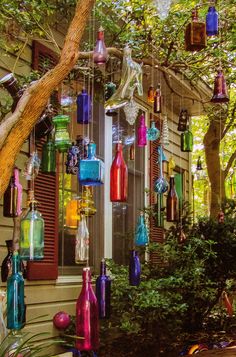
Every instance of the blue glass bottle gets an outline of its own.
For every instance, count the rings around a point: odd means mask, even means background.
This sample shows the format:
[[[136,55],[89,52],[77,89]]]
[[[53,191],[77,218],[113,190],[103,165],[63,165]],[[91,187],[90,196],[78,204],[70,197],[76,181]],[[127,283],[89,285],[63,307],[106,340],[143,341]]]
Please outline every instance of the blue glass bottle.
[[[97,279],[96,282],[96,295],[98,304],[99,314],[99,318],[102,319],[109,318],[110,316],[110,310],[111,290],[111,281],[110,277],[106,275],[106,265],[105,260],[101,260],[100,270],[100,274]]]
[[[90,142],[88,146],[88,157],[85,159],[80,160],[79,167],[79,181],[81,185],[90,186],[98,186],[104,183],[104,165],[103,161],[97,158],[96,155],[96,145],[94,142]]]
[[[20,271],[20,257],[18,252],[14,252],[12,259],[12,275],[8,278],[7,283],[7,328],[17,330],[22,329],[25,321],[25,315],[24,292],[24,280],[21,272]]]
[[[206,16],[206,32],[207,36],[214,36],[218,34],[218,14],[214,6],[210,6],[208,10],[208,12]]]
[[[129,284],[133,286],[137,286],[140,284],[141,270],[141,266],[138,254],[139,253],[135,250],[131,250],[130,252],[129,271]]]
[[[151,122],[151,126],[148,130],[147,133],[147,137],[149,141],[153,141],[157,140],[160,136],[160,132],[159,129],[157,129],[155,125],[155,121],[153,121]]]
[[[87,124],[91,122],[91,98],[85,89],[82,89],[82,92],[78,95],[77,100],[77,123],[82,124]]]
[[[143,213],[141,212],[139,217],[138,220],[135,233],[135,244],[138,246],[143,246],[147,244],[148,242],[148,233],[147,228],[145,222]]]

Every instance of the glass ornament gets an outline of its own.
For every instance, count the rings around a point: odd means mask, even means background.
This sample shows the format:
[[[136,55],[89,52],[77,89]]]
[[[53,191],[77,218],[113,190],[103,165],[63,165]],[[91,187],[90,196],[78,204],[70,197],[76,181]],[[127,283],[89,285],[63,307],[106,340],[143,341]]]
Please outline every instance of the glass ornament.
[[[105,85],[105,101],[106,101],[110,98],[111,98],[114,93],[115,93],[116,89],[117,88],[115,83],[111,82],[110,82],[106,84]],[[117,111],[113,110],[107,110],[106,113],[107,116],[115,116],[119,113]]]
[[[81,215],[81,218],[78,225],[78,228],[76,236],[75,251],[75,263],[79,263],[83,262],[88,261],[89,257],[89,232],[87,227],[86,220],[84,215]]]
[[[145,123],[145,117],[142,113],[139,119],[138,135],[137,144],[139,147],[143,147],[147,145],[147,127]]]
[[[65,222],[66,227],[74,229],[77,228],[78,221],[80,220],[80,201],[79,197],[74,197],[67,203],[66,207]]]
[[[167,191],[169,186],[167,181],[163,175],[163,158],[165,158],[164,153],[163,155],[163,150],[161,146],[159,146],[158,149],[158,161],[160,173],[159,171],[159,177],[155,180],[154,185],[154,192],[156,192],[159,196]]]
[[[77,300],[76,309],[76,334],[78,337],[82,337],[82,339],[76,339],[76,346],[77,350],[82,351],[86,351],[97,350],[99,346],[98,318],[98,308],[97,299],[94,293],[91,282],[91,274],[90,267],[84,267],[83,270],[83,283],[81,291],[79,296]]]
[[[69,326],[71,322],[71,318],[69,314],[63,311],[60,311],[54,315],[53,320],[53,324],[56,328],[60,330],[64,330],[69,327]]]
[[[135,122],[138,114],[139,110],[138,106],[135,101],[131,99],[123,108],[126,118],[127,122],[131,125],[134,125]]]
[[[90,186],[98,186],[103,184],[104,182],[104,165],[103,161],[97,158],[96,155],[96,145],[95,143],[91,141],[88,146],[88,157],[85,159],[80,160],[79,165],[79,181],[81,185]]]
[[[80,203],[80,213],[86,216],[91,216],[95,214],[97,210],[96,210],[94,201],[93,199],[92,188],[88,186],[84,186]]]
[[[174,156],[171,156],[168,163],[168,174],[169,176],[173,175],[173,171],[176,165],[175,161],[173,157]]]
[[[66,168],[66,173],[69,174],[76,175],[78,174],[79,156],[79,147],[73,143],[72,144],[72,145],[68,150],[66,164],[65,162]]]
[[[148,96],[147,101],[150,103],[154,103],[154,101],[155,91],[153,86],[150,86],[148,90]]]
[[[135,234],[135,245],[138,246],[146,246],[144,245],[148,244],[148,231],[145,223],[144,214],[141,212],[139,217],[138,220],[136,227]]]
[[[156,90],[155,89],[154,100],[154,104],[153,109],[155,114],[161,113],[162,109],[162,102],[161,89],[160,84],[158,84]]]
[[[157,129],[155,125],[155,121],[151,121],[151,125],[149,129],[147,131],[147,138],[149,141],[153,141],[157,140],[160,136],[160,132],[159,129]]]
[[[23,191],[22,186],[19,181],[19,169],[15,166],[13,170],[13,175],[11,176],[9,184],[4,194],[3,201],[3,216],[6,217],[13,217],[13,218],[21,215],[22,211],[22,193]]]
[[[199,170],[203,170],[201,157],[199,155],[197,162],[196,170],[201,171]]]
[[[223,74],[222,68],[218,68],[218,73],[215,78],[214,87],[213,98],[212,96],[211,102],[216,103],[225,103],[229,102],[229,100],[227,88],[226,81]]]
[[[25,321],[25,315],[24,292],[24,280],[22,275],[20,271],[20,258],[19,253],[15,251],[12,258],[12,275],[8,278],[7,283],[7,328],[10,329],[19,330],[23,328]]]
[[[208,10],[208,12],[206,16],[206,32],[207,36],[213,36],[218,35],[219,29],[219,24],[218,13],[216,10],[215,6],[210,6]]]
[[[193,135],[189,129],[188,128],[185,132],[181,133],[181,151],[184,152],[192,152],[193,150]]]
[[[38,202],[34,198],[30,203],[30,209],[27,215],[21,220],[21,224],[20,229],[21,229],[20,240],[20,255],[23,260],[40,260],[44,258],[44,221],[40,213],[37,209]]]
[[[102,319],[108,318],[110,317],[111,309],[111,281],[110,277],[106,275],[106,265],[105,260],[101,260],[100,271],[100,275],[97,277],[96,282],[96,295],[98,304],[99,318]]]
[[[174,175],[171,175],[170,178],[170,182],[169,191],[167,197],[167,203],[166,201],[167,211],[166,218],[167,222],[174,222],[179,220],[179,212],[178,210],[179,206],[179,202],[177,193],[175,187],[175,180]]]
[[[8,92],[11,96],[13,100],[11,110],[13,113],[15,109],[17,105],[17,104],[23,93],[23,91],[19,86],[17,80],[14,76],[13,73],[9,73],[1,78],[0,81],[0,85],[3,85],[4,87]]]
[[[97,33],[97,39],[95,48],[93,54],[93,61],[98,65],[102,65],[106,63],[108,58],[108,52],[105,45],[104,40],[104,29],[101,27],[100,27]]]
[[[123,57],[123,61],[120,85],[114,94],[105,103],[105,110],[112,109],[117,109],[122,107],[126,105],[133,97],[136,87],[138,91],[138,95],[143,96],[142,75],[142,68],[139,64],[132,60],[131,53],[132,51],[127,45],[124,49]]]
[[[155,2],[154,2],[157,8],[159,18],[162,20],[165,20],[168,16],[172,0],[155,0]]]
[[[9,277],[12,271],[12,264],[13,246],[13,241],[11,240],[5,240],[8,252],[6,256],[3,260],[1,266],[1,278],[2,282],[6,282],[8,277]]]
[[[55,140],[54,138],[55,147],[60,153],[65,152],[67,152],[68,149],[71,144],[69,133],[67,129],[67,127],[70,121],[70,117],[67,115],[58,115],[52,118],[55,129]]]
[[[162,145],[165,147],[169,145],[169,133],[168,122],[167,115],[164,115],[163,118],[162,130],[161,141]]]
[[[198,11],[199,10],[195,9],[192,12],[192,22],[188,24],[185,30],[185,49],[188,51],[199,51],[207,46],[206,31],[206,26],[205,22],[203,22],[199,21],[198,16]]]
[[[187,129],[187,126],[189,122],[189,115],[187,109],[181,109],[179,116],[178,126],[177,130],[183,132]]]
[[[135,159],[135,146],[136,145],[132,144],[129,149],[129,159],[130,161],[134,161]]]
[[[82,124],[87,124],[91,122],[92,116],[91,118],[92,108],[92,104],[91,97],[87,92],[85,88],[83,88],[81,93],[77,96],[77,102],[76,100],[77,106],[77,123]]]
[[[116,152],[115,157],[112,163],[110,173],[110,198],[111,202],[126,202],[127,200],[128,186],[128,169],[123,157],[122,144],[121,142],[120,142],[116,144]]]
[[[56,169],[56,152],[54,143],[51,137],[52,136],[48,136],[47,142],[44,143],[42,149],[42,154],[41,171],[44,173],[55,173]]]
[[[39,152],[35,151],[30,154],[30,157],[25,164],[24,170],[22,175],[23,175],[25,179],[29,181],[36,178],[37,174],[38,175],[41,162],[40,157],[39,159],[38,153]]]
[[[139,253],[135,250],[131,250],[130,252],[129,267],[129,284],[132,286],[137,286],[140,284],[141,276],[141,267],[140,260],[138,254]]]

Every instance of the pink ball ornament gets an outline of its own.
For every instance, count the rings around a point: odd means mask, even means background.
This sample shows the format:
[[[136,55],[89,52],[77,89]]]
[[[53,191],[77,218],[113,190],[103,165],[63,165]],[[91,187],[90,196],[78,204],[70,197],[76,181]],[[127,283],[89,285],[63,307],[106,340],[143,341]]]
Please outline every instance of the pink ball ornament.
[[[62,330],[62,329],[66,329],[69,325],[71,321],[71,318],[69,314],[65,312],[61,311],[54,315],[53,319],[53,323],[56,328]]]

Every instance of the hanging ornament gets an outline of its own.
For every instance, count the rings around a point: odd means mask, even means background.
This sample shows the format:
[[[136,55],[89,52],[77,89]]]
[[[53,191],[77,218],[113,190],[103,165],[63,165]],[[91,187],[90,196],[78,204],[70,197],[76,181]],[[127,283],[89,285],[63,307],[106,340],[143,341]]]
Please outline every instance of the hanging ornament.
[[[139,147],[143,147],[147,145],[147,128],[145,124],[145,117],[142,113],[139,119],[138,136],[137,144]]]
[[[96,280],[96,294],[98,305],[99,314],[99,318],[102,319],[109,318],[110,316],[111,302],[111,281],[110,277],[106,275],[106,265],[105,260],[101,260],[100,270],[100,274]]]
[[[20,230],[21,230],[20,237],[20,255],[23,260],[40,260],[44,258],[44,221],[41,214],[37,209],[38,203],[34,198],[30,203],[30,209],[28,213],[21,221]]]
[[[75,145],[72,141],[72,146],[68,149],[67,158],[65,165],[66,165],[66,173],[69,174],[76,175],[78,174],[79,156],[79,149],[77,145]]]
[[[159,18],[162,20],[165,20],[168,16],[172,0],[155,0],[154,2],[157,8]]]
[[[78,221],[80,220],[80,201],[79,197],[73,197],[67,204],[66,208],[65,223],[66,227],[74,229],[77,228]]]
[[[55,126],[55,139],[54,144],[55,142],[55,147],[60,153],[67,152],[68,149],[71,144],[71,143],[67,127],[70,121],[70,117],[67,115],[58,115],[52,118],[53,122],[53,123]]]
[[[95,48],[93,54],[93,61],[98,65],[102,65],[106,63],[108,58],[108,54],[104,41],[104,29],[101,27],[100,27],[97,33],[97,40]]]
[[[127,46],[124,49],[122,71],[120,85],[112,97],[105,102],[105,109],[117,109],[122,107],[126,105],[133,97],[134,92],[137,87],[139,96],[143,96],[142,75],[142,70],[141,65],[132,60],[131,55],[132,50]]]
[[[150,86],[148,90],[148,96],[147,101],[150,103],[154,103],[155,91],[153,86]]]
[[[147,138],[149,141],[153,141],[157,140],[160,136],[160,132],[159,129],[157,129],[155,125],[155,121],[151,121],[151,125],[149,129],[147,131]]]
[[[130,146],[129,151],[129,159],[130,161],[134,161],[135,159],[135,147],[134,143]]]
[[[139,111],[138,105],[136,103],[132,98],[123,108],[123,110],[124,110],[127,122],[131,125],[134,125],[135,122]]]
[[[192,22],[187,25],[185,32],[185,49],[189,51],[199,51],[204,48],[205,48],[207,44],[206,35],[206,26],[205,22],[203,22],[199,21],[198,16],[198,11],[199,10],[196,9],[192,10]]]
[[[197,162],[196,170],[201,171],[199,170],[203,170],[201,157],[199,155]]]
[[[80,213],[86,216],[91,216],[95,214],[96,212],[95,204],[93,198],[92,192],[92,188],[88,186],[84,186],[80,203]]]
[[[189,115],[187,109],[181,109],[179,116],[178,126],[177,130],[183,132],[187,129],[187,126],[189,122]]]
[[[161,89],[160,84],[158,84],[156,90],[155,89],[154,100],[154,105],[153,109],[155,114],[161,113],[162,109],[162,102]]]
[[[85,159],[80,160],[79,165],[79,181],[81,185],[90,186],[98,186],[103,184],[104,182],[104,165],[103,161],[97,158],[96,155],[96,145],[95,143],[91,141],[88,146],[88,157]]]
[[[6,217],[13,217],[13,218],[21,215],[22,211],[22,193],[23,191],[22,186],[19,181],[19,169],[15,166],[13,170],[13,175],[12,175],[8,186],[4,194],[3,201],[3,216]]]
[[[133,286],[137,286],[140,284],[141,272],[141,266],[139,258],[138,253],[136,250],[132,250],[130,251],[129,270],[129,284]]]
[[[158,146],[158,162],[160,173],[159,172],[159,177],[155,180],[154,185],[154,190],[159,196],[167,191],[169,186],[167,181],[163,175],[163,161],[161,160],[165,159],[165,158],[162,147],[160,146]]]
[[[210,6],[208,10],[208,12],[206,16],[206,32],[207,36],[213,36],[218,35],[218,29],[219,23],[218,14],[215,8],[215,6]]]
[[[48,141],[43,144],[42,153],[41,171],[44,173],[55,173],[56,169],[56,152],[54,143],[51,137],[52,136],[48,136],[47,140]]]
[[[83,283],[81,291],[79,296],[77,300],[76,309],[76,335],[83,338],[76,339],[76,349],[80,351],[86,351],[97,350],[99,346],[98,318],[98,307],[97,300],[92,287],[91,282],[91,274],[90,267],[85,267],[87,268],[83,268]]]
[[[64,330],[64,329],[68,328],[71,322],[71,318],[70,315],[63,311],[59,311],[61,312],[56,313],[53,318],[53,324],[56,328],[60,330]]]
[[[174,156],[171,156],[168,163],[168,174],[169,176],[173,175],[173,171],[176,165],[175,161],[173,157]]]
[[[92,116],[91,118],[92,107],[92,103],[90,95],[87,92],[85,88],[83,88],[81,93],[77,96],[77,102],[76,100],[77,106],[77,123],[82,124],[87,124],[91,122]]]
[[[221,208],[218,214],[218,223],[224,223],[224,213],[222,209]]]
[[[88,261],[89,257],[89,232],[87,227],[86,220],[84,215],[81,215],[81,219],[79,222],[78,228],[76,236],[75,251],[75,263],[79,264],[79,263],[83,262]]]
[[[116,154],[111,166],[110,175],[110,198],[111,202],[126,202],[127,200],[128,184],[128,169],[123,157],[122,145],[121,140],[120,142],[116,144]]]
[[[181,151],[184,152],[192,152],[193,150],[193,135],[189,129],[188,127],[187,130],[185,132],[181,133]]]
[[[168,146],[169,144],[169,133],[168,124],[167,115],[163,115],[162,133],[161,138],[161,142],[164,147]]]
[[[41,161],[38,155],[38,153],[39,152],[35,151],[30,154],[30,157],[25,164],[25,167],[23,172],[23,176],[24,176],[26,180],[31,180],[35,179],[39,172],[40,165]]]
[[[220,67],[217,72],[219,72],[218,73],[215,78],[214,87],[214,91],[213,96],[211,100],[211,102],[216,103],[224,103],[229,102],[229,97],[228,97],[226,81],[223,74],[222,68]]]
[[[112,82],[108,82],[110,83],[105,84],[105,101],[106,101],[113,96],[116,90],[116,84]],[[117,111],[113,110],[107,110],[106,113],[107,116],[115,116],[119,113]]]
[[[185,234],[182,226],[180,226],[177,232],[177,239],[179,244],[181,244],[185,243],[186,239],[186,235]]]
[[[170,184],[169,191],[167,197],[167,214],[166,218],[167,222],[173,222],[178,221],[179,217],[178,208],[179,203],[178,202],[178,198],[177,193],[175,187],[175,179],[173,174],[171,177],[170,175]]]
[[[148,231],[145,223],[144,214],[141,212],[139,217],[138,220],[136,227],[135,234],[135,245],[138,246],[146,246],[144,245],[148,244]]]

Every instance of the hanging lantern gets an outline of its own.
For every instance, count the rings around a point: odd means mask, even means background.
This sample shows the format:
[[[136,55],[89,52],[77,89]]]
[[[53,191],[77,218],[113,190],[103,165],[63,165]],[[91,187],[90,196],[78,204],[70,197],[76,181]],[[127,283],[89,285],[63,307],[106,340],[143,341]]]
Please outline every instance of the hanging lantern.
[[[67,204],[66,208],[66,212],[65,219],[66,219],[65,223],[66,227],[71,228],[77,228],[77,224],[80,219],[80,201],[79,197],[73,197]]]
[[[154,113],[161,113],[162,109],[162,100],[160,84],[158,84],[154,95]]]
[[[51,137],[49,135],[47,140],[48,141],[43,144],[42,152],[42,156],[41,171],[44,173],[55,173],[56,169],[56,152],[54,142],[53,142]]]
[[[213,36],[218,35],[218,31],[219,23],[218,14],[215,8],[215,6],[210,6],[208,10],[208,12],[206,16],[206,32],[207,36]]]
[[[224,223],[224,213],[222,209],[221,208],[218,214],[218,223]]]
[[[150,86],[148,90],[148,99],[147,99],[149,103],[154,103],[155,91],[153,86]]]
[[[187,130],[185,132],[181,133],[181,151],[184,152],[192,152],[193,150],[193,136],[190,130],[187,127]]]
[[[137,286],[140,284],[141,272],[141,266],[139,258],[138,253],[136,250],[132,250],[130,251],[129,270],[129,284],[133,286]]]
[[[163,118],[162,133],[161,138],[161,142],[164,147],[168,146],[169,144],[169,130],[168,126],[167,115],[164,115]]]
[[[66,152],[71,144],[71,143],[68,131],[67,132],[67,127],[70,121],[70,117],[67,115],[58,115],[52,118],[55,129],[55,139],[54,144],[55,142],[55,148],[61,153]]]
[[[35,179],[39,172],[40,165],[41,161],[38,155],[38,153],[39,152],[35,151],[34,152],[30,154],[30,157],[25,164],[25,167],[23,172],[23,176],[24,176],[26,180],[30,180]]]
[[[203,170],[201,157],[199,155],[197,162],[196,170],[201,171],[199,170]]]
[[[77,102],[76,100],[77,106],[77,123],[82,124],[87,124],[91,122],[91,118],[92,104],[90,95],[87,93],[86,89],[83,88],[81,93],[77,96]]]
[[[213,96],[211,100],[211,102],[216,103],[224,103],[229,102],[229,97],[228,97],[226,81],[223,74],[222,68],[218,68],[218,73],[215,78],[214,87],[214,91]]]
[[[76,236],[75,251],[75,263],[79,264],[79,263],[83,262],[88,261],[89,257],[89,232],[87,227],[86,220],[84,215],[81,215],[81,219],[79,223],[77,232]]]
[[[158,139],[160,137],[160,133],[159,129],[157,129],[155,125],[155,121],[151,121],[151,125],[149,129],[147,131],[147,137],[149,141],[154,141]]]
[[[100,270],[100,274],[96,280],[96,294],[98,305],[99,314],[99,318],[102,319],[109,318],[110,316],[111,302],[111,281],[110,277],[106,275],[106,265],[105,260],[101,260]]]
[[[78,170],[79,160],[80,156],[79,147],[73,143],[72,142],[72,146],[69,149],[67,155],[67,159],[65,164],[66,166],[66,173],[69,174],[77,175],[78,174]]]
[[[135,125],[133,124],[135,123],[139,110],[138,106],[134,100],[130,100],[123,108],[126,118],[127,122],[131,125]]]
[[[155,180],[154,185],[154,192],[156,192],[159,196],[167,191],[169,186],[167,181],[163,175],[163,161],[166,160],[163,150],[161,146],[158,146],[158,162],[160,173],[159,172],[159,177]]]
[[[127,200],[128,184],[128,169],[123,157],[122,144],[121,142],[120,142],[116,144],[116,154],[111,166],[110,175],[110,198],[111,202],[126,202]]]
[[[105,64],[108,58],[108,54],[104,41],[104,29],[101,27],[100,27],[97,34],[97,40],[95,48],[93,54],[93,60],[97,65],[101,65]]]
[[[159,18],[162,20],[166,19],[168,16],[172,0],[155,0],[154,2],[157,8]]]
[[[97,158],[96,155],[96,145],[95,143],[91,141],[88,146],[88,157],[85,159],[80,160],[79,165],[79,181],[81,185],[90,186],[98,186],[103,184],[104,182],[104,165],[103,161]]]
[[[108,82],[110,83],[105,84],[105,101],[106,101],[113,96],[116,90],[116,84],[112,82]],[[107,110],[106,113],[107,116],[115,116],[119,113],[117,111],[113,110]]]
[[[178,202],[178,198],[177,193],[175,187],[175,182],[174,175],[173,175],[171,176],[170,177],[170,184],[169,191],[167,197],[167,214],[166,218],[167,222],[171,222],[178,221],[179,217],[178,208],[179,203]]]
[[[95,204],[93,198],[92,192],[92,188],[88,186],[84,186],[80,203],[80,213],[86,216],[91,216],[95,214],[96,212]]]
[[[169,176],[173,175],[173,171],[176,165],[175,161],[173,157],[174,156],[171,156],[168,163],[168,174]]]
[[[131,145],[129,149],[129,159],[130,161],[134,161],[135,159],[135,147],[134,143],[132,144]]]
[[[198,16],[198,11],[199,10],[195,9],[192,12],[192,22],[187,25],[185,32],[185,49],[189,51],[199,51],[207,46],[206,35],[206,26],[205,22],[203,22],[199,21]]]
[[[177,130],[183,132],[187,129],[187,126],[189,122],[189,115],[187,109],[181,109],[179,116],[178,126]]]
[[[139,147],[143,147],[147,145],[147,128],[145,124],[145,118],[144,114],[141,114],[139,121],[138,134],[138,138],[137,143]]]
[[[26,260],[40,260],[44,258],[44,221],[41,214],[37,209],[38,202],[34,198],[30,203],[30,209],[27,215],[21,220],[21,224],[20,243],[20,253],[21,259]]]
[[[13,170],[13,175],[12,175],[8,186],[4,194],[3,203],[3,216],[6,217],[13,217],[13,218],[21,215],[22,211],[22,193],[23,191],[22,186],[19,181],[19,169],[15,166]]]
[[[144,214],[141,212],[139,217],[138,220],[136,227],[135,234],[135,245],[138,246],[145,246],[147,243],[148,245],[148,233],[147,228],[145,223]]]

